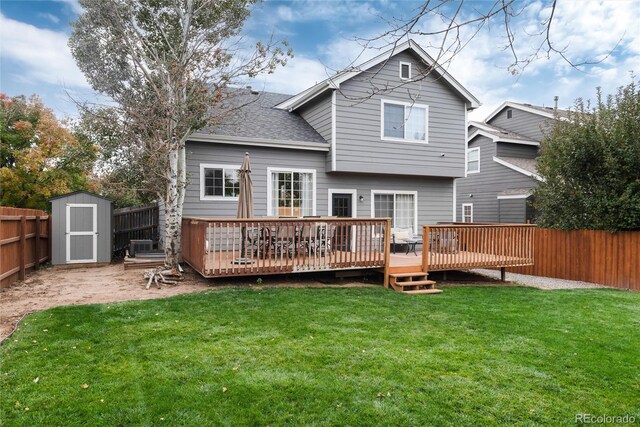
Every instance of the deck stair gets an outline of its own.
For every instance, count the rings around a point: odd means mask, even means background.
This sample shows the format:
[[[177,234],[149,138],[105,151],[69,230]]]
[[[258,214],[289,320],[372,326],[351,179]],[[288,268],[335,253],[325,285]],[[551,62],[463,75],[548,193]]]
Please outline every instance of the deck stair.
[[[436,282],[427,278],[428,274],[421,271],[417,271],[415,272],[391,273],[389,275],[389,284],[394,290],[405,293],[412,294],[435,294],[442,293],[443,291],[434,287]]]

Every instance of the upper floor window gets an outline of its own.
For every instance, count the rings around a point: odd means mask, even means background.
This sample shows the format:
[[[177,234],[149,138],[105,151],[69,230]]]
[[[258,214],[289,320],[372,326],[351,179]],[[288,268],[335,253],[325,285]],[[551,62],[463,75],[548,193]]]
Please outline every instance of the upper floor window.
[[[477,148],[472,148],[468,150],[467,157],[467,173],[476,173],[480,172],[480,147],[475,147]]]
[[[512,118],[513,110],[509,109],[509,111],[508,109],[506,113],[507,115],[507,119],[511,119]]]
[[[401,140],[415,142],[427,142],[428,109],[427,105],[398,102],[394,101],[382,100],[381,139],[386,140]]]
[[[411,79],[411,63],[404,62],[400,62],[400,79],[407,80],[407,79]]]
[[[237,200],[240,191],[239,176],[239,166],[231,165],[222,165],[200,164],[200,200]]]

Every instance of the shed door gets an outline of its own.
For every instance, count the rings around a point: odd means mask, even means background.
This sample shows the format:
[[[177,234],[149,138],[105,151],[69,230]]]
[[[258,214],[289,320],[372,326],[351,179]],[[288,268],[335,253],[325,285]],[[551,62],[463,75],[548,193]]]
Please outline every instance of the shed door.
[[[72,263],[97,262],[97,204],[66,204],[66,263]]]

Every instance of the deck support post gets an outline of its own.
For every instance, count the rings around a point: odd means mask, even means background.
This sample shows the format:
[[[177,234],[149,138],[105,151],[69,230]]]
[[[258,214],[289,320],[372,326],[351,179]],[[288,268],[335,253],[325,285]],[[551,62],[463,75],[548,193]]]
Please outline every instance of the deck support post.
[[[506,281],[506,269],[505,267],[501,267],[500,269],[501,277],[501,281],[504,282]]]
[[[391,227],[391,218],[386,219],[384,238],[385,257],[384,270],[384,278],[383,283],[385,288],[389,288],[389,278],[390,256],[390,247],[391,231],[390,233]]]

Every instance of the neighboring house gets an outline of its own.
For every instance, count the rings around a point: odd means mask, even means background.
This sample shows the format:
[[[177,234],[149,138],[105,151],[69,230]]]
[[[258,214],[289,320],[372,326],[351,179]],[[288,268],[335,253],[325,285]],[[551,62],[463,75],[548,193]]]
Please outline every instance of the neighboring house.
[[[550,128],[556,118],[562,119],[566,114],[566,110],[509,102],[505,102],[482,122],[470,122],[468,132],[467,177],[457,180],[457,205],[458,218],[464,222],[482,222],[521,223],[534,222],[535,214],[532,204],[532,192],[540,178],[536,169],[536,159],[544,131]]]
[[[237,172],[246,151],[250,153],[254,191],[254,217],[304,216],[391,217],[395,227],[409,227],[418,232],[418,225],[455,220],[455,179],[465,177],[467,112],[479,106],[479,101],[447,72],[434,64],[434,60],[415,42],[409,41],[357,67],[343,71],[294,96],[243,89],[246,105],[233,120],[226,120],[223,125],[207,127],[193,134],[187,142],[188,185],[182,215],[201,217],[235,217],[239,190]],[[426,78],[417,78],[424,70],[433,68]]]

